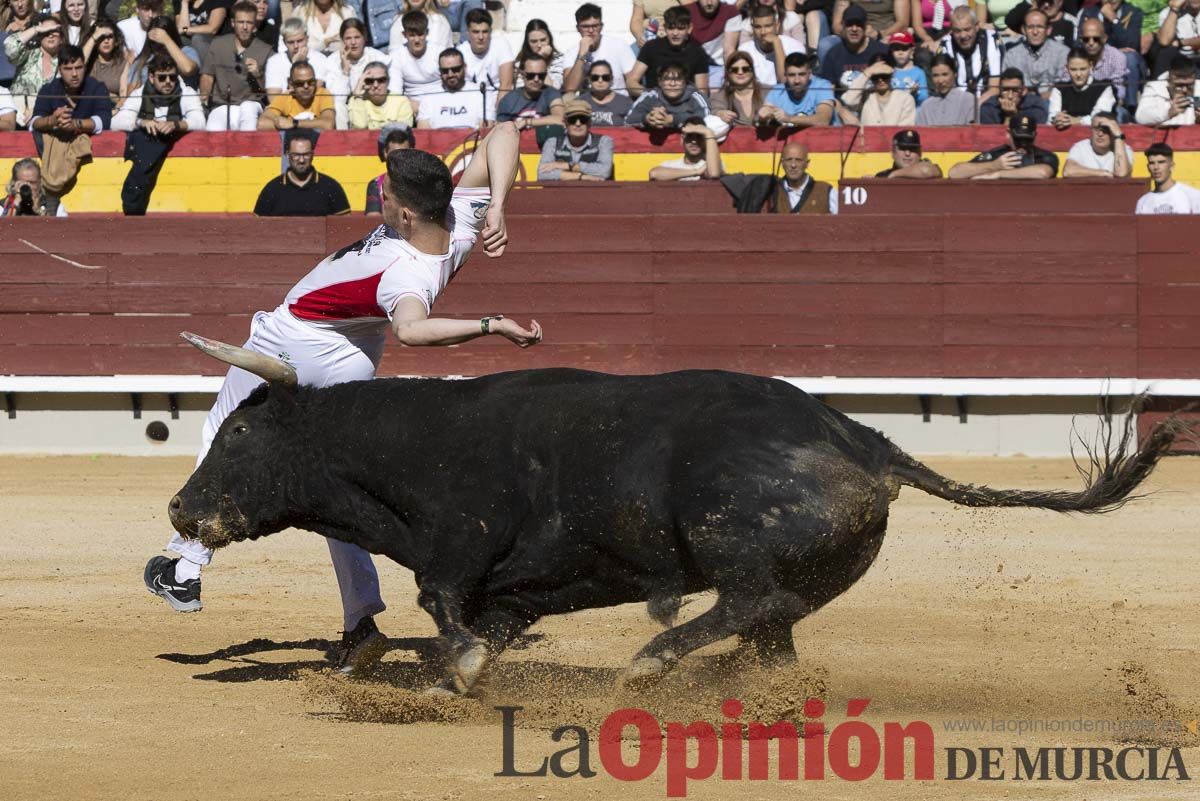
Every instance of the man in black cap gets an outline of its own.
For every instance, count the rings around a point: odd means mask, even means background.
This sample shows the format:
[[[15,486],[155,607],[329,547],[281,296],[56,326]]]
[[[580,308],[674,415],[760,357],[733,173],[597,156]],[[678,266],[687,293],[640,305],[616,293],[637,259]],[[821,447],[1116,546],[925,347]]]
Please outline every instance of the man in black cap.
[[[869,64],[872,57],[878,53],[888,53],[887,48],[878,41],[866,36],[867,16],[862,6],[852,5],[843,12],[842,23],[843,27],[840,39],[821,59],[820,76],[831,82],[839,93],[847,88]]]
[[[948,177],[952,179],[1009,179],[1054,178],[1058,171],[1058,158],[1054,153],[1035,146],[1037,122],[1029,113],[1021,112],[1011,118],[1007,129],[1008,144],[980,154],[968,162],[957,164],[950,169]]]
[[[897,179],[934,179],[942,177],[941,169],[935,164],[922,156],[921,140],[918,132],[912,129],[904,129],[894,135],[892,148],[893,164],[891,168],[876,173],[875,177]]]

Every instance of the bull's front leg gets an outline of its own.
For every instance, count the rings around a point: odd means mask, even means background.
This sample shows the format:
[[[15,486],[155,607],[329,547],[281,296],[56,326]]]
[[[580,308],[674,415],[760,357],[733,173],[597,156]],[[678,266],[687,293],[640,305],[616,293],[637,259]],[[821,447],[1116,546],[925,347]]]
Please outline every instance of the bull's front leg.
[[[434,690],[454,691],[465,694],[473,687],[485,670],[488,660],[487,646],[463,623],[463,596],[460,588],[432,583],[422,584],[418,600],[419,605],[431,615],[438,629],[447,671],[447,679]]]

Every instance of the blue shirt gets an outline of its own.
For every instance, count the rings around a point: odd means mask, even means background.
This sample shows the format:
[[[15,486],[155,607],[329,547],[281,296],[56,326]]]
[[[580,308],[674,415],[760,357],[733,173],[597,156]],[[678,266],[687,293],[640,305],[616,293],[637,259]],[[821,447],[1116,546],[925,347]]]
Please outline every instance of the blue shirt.
[[[914,94],[915,103],[919,106],[928,96],[928,86],[925,71],[913,65],[908,68],[895,70],[892,85],[894,89]]]
[[[793,99],[784,85],[778,85],[770,91],[765,102],[783,110],[788,116],[805,115],[812,115],[816,110],[818,105],[823,102],[832,104],[834,99],[834,89],[832,84],[827,80],[818,76],[813,76],[805,93],[800,99]]]
[[[107,87],[97,79],[87,76],[84,80],[79,97],[70,117],[77,120],[93,120],[96,124],[95,134],[111,127],[112,105]],[[41,117],[47,117],[60,107],[68,105],[65,96],[65,87],[61,78],[55,78],[40,89],[36,98],[31,119]]]

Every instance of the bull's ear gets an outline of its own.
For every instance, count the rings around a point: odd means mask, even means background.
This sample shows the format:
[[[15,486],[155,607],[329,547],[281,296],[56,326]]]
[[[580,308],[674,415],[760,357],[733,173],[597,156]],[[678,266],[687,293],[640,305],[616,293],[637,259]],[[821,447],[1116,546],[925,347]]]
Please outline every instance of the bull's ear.
[[[282,418],[291,418],[300,414],[300,405],[298,401],[298,387],[294,385],[272,382],[266,385],[267,401]]]

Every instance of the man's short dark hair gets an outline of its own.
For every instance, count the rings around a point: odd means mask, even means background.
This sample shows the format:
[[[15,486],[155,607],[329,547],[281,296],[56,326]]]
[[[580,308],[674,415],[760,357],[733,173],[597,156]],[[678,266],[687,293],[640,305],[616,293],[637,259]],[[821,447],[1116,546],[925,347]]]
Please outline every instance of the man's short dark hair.
[[[1087,51],[1083,47],[1076,45],[1069,50],[1066,61],[1069,61],[1075,59],[1080,59],[1090,61],[1090,57]]]
[[[750,20],[768,17],[778,18],[778,13],[775,7],[762,4],[756,4],[752,10],[750,16]]]
[[[932,71],[933,67],[941,65],[949,68],[956,73],[958,68],[957,63],[953,57],[946,53],[938,53],[931,60],[929,69]]]
[[[401,18],[402,27],[404,32],[416,35],[427,34],[429,25],[427,14],[418,10],[414,10],[405,13]]]
[[[440,158],[422,150],[397,150],[388,155],[386,160],[388,183],[392,193],[400,203],[412,209],[423,218],[432,222],[443,222],[454,190],[449,170]]]
[[[438,53],[438,60],[440,64],[441,59],[449,57],[455,57],[465,64],[465,60],[463,57],[462,52],[453,47],[449,47]]]
[[[164,4],[164,0],[137,0],[136,7],[154,10],[160,10]]]
[[[257,17],[257,9],[254,3],[249,0],[237,0],[230,9],[229,14],[230,20],[239,12],[250,13]]]
[[[86,61],[83,50],[78,46],[69,44],[65,44],[58,50],[58,60],[60,65],[69,64],[79,61]]]
[[[1177,55],[1170,61],[1168,71],[1171,77],[1176,78],[1195,77],[1196,73],[1196,66],[1190,58],[1182,55]]]
[[[681,6],[672,6],[667,8],[663,15],[663,21],[666,28],[682,28],[691,26],[691,15],[685,7]]]
[[[520,67],[522,70],[526,69],[526,65],[531,62],[538,61],[542,62],[548,65],[549,61],[546,57],[536,53],[529,53],[521,62]]]
[[[603,66],[608,68],[611,73],[615,76],[615,72],[611,64],[606,60],[602,59],[598,59],[592,62],[591,67],[593,70],[596,67],[603,65]]]
[[[812,69],[812,57],[805,53],[796,52],[787,55],[784,62],[785,70],[789,67],[806,68]]]
[[[575,13],[575,18],[577,25],[588,19],[597,19],[602,20],[602,10],[598,5],[591,3],[584,3],[578,7]]]
[[[343,21],[339,29],[339,38],[343,37],[348,30],[356,30],[366,38],[366,28],[363,22],[356,18],[349,18]]]
[[[1101,119],[1110,120],[1116,123],[1117,119],[1114,113],[1107,111],[1101,111],[1099,112],[1095,112],[1092,116],[1092,120]]]
[[[164,50],[160,50],[153,53],[147,64],[147,71],[152,74],[167,71],[171,71],[178,72],[178,67],[176,63],[169,53]]]
[[[386,151],[389,144],[399,144],[407,142],[412,148],[416,147],[415,133],[413,129],[401,123],[390,123],[384,125],[377,142],[378,157],[381,162],[386,162]]]
[[[298,68],[306,68],[314,72],[315,76],[315,71],[310,62],[305,59],[301,59],[291,63],[289,70],[289,80]]]
[[[1172,147],[1165,142],[1154,142],[1146,150],[1144,154],[1148,159],[1153,156],[1163,156],[1173,161],[1174,152]]]
[[[475,24],[486,24],[489,28],[493,27],[493,19],[491,14],[486,10],[479,7],[468,12],[465,18],[464,25],[469,26]]]
[[[1023,84],[1026,82],[1024,73],[1019,68],[1013,67],[1008,67],[1001,72],[1000,80],[1020,80]]]
[[[688,70],[681,62],[675,61],[669,61],[660,66],[657,72],[657,76],[660,80],[665,74],[672,72],[677,72],[687,80],[688,76]]]
[[[311,145],[314,151],[317,143],[317,134],[314,130],[308,129],[291,129],[285,132],[284,141],[284,147],[285,153],[289,151],[292,143],[298,140],[308,141]]]

